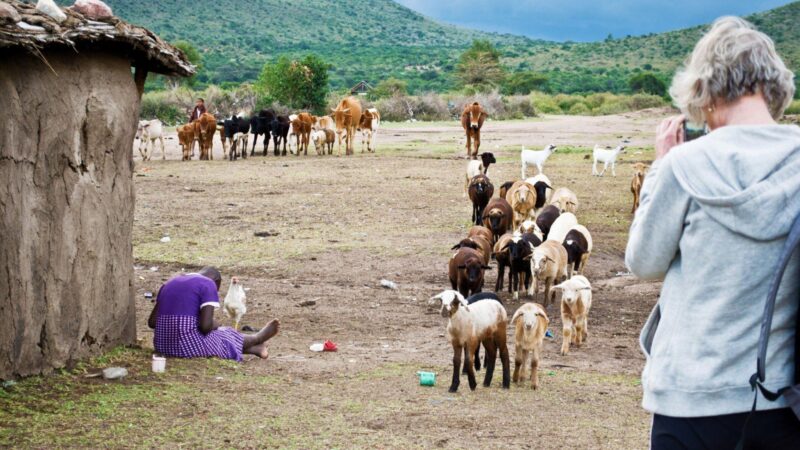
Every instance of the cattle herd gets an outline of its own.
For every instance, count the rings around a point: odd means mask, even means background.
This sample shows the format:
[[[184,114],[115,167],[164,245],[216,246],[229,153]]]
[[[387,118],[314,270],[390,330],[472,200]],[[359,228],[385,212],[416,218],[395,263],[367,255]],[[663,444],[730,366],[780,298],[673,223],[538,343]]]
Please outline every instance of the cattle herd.
[[[544,163],[558,148],[551,144],[538,151],[521,149],[521,180],[508,180],[495,188],[488,175],[488,168],[497,161],[492,153],[479,153],[481,129],[487,116],[480,104],[476,102],[465,106],[460,120],[466,136],[467,162],[464,193],[472,203],[471,227],[464,238],[450,248],[455,251],[448,261],[450,288],[431,298],[431,304],[441,308],[442,317],[448,318],[447,335],[453,349],[453,375],[450,392],[458,391],[462,371],[467,374],[470,388],[476,389],[475,370],[480,370],[479,346],[485,349],[485,386],[490,386],[498,353],[502,364],[504,389],[528,376],[533,389],[539,386],[537,371],[544,339],[549,322],[547,310],[559,291],[562,334],[561,355],[567,355],[571,345],[579,346],[588,339],[587,318],[592,302],[592,285],[583,274],[593,247],[591,233],[578,220],[579,198],[567,187],[556,188],[543,171]],[[271,136],[275,156],[291,153],[307,155],[309,143],[313,142],[318,155],[331,154],[338,136],[338,156],[344,143],[346,155],[353,155],[354,138],[359,130],[362,135],[362,151],[375,152],[374,137],[380,123],[380,115],[376,109],[364,109],[357,98],[349,97],[340,101],[330,116],[318,117],[306,112],[283,116],[266,109],[249,118],[241,114],[218,121],[208,112],[195,121],[177,128],[184,161],[193,158],[195,142],[199,144],[199,160],[213,159],[212,148],[214,132],[219,134],[225,156],[232,160],[247,156],[249,136],[254,136],[249,156],[254,156],[257,139],[263,138],[263,156],[267,155]],[[506,269],[508,273],[507,289],[514,301],[519,300],[520,290],[533,301],[519,306],[510,320],[515,338],[515,369],[511,377],[506,332],[509,323],[506,307],[497,294],[503,290]],[[139,126],[140,151],[144,160],[150,159],[150,144],[160,139],[164,158],[163,129],[159,121],[142,121]],[[602,176],[610,164],[614,177],[616,157],[625,150],[620,146],[612,150],[595,147],[592,174]],[[635,165],[631,188],[634,212],[648,166],[640,163]],[[496,261],[497,273],[493,292],[481,292],[492,260]],[[536,166],[539,174],[526,178],[527,166]],[[597,161],[605,164],[602,173],[596,170]],[[541,290],[543,295],[541,303],[535,303]]]
[[[241,157],[246,159],[249,146],[250,156],[255,156],[257,141],[261,136],[263,145],[262,156],[267,156],[270,140],[273,144],[273,156],[286,156],[288,151],[296,155],[307,155],[309,144],[313,142],[317,155],[331,155],[338,136],[338,156],[341,156],[342,144],[345,143],[345,155],[352,155],[355,137],[359,131],[362,136],[362,152],[375,152],[375,137],[380,125],[380,112],[374,108],[364,108],[356,97],[346,97],[334,108],[331,115],[315,116],[306,111],[286,116],[277,114],[266,108],[249,118],[244,112],[219,120],[212,114],[206,112],[192,122],[177,127],[177,133],[182,152],[182,160],[189,161],[195,156],[195,148],[199,147],[199,160],[213,160],[213,136],[217,134],[223,150],[223,157],[233,161]],[[162,159],[166,159],[163,124],[157,119],[140,121],[136,135],[139,140],[139,151],[144,161],[150,160],[157,141],[161,143]]]

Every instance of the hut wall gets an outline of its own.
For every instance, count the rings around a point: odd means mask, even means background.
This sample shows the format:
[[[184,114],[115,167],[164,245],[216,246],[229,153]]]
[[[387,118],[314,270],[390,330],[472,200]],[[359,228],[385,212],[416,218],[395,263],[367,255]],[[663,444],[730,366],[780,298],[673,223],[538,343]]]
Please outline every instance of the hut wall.
[[[55,50],[43,53],[52,70],[41,60],[22,51],[0,50],[0,117],[0,325],[0,379],[47,372],[115,345],[133,343],[136,337],[133,286],[132,232],[134,203],[132,148],[140,101],[127,58],[104,53]]]

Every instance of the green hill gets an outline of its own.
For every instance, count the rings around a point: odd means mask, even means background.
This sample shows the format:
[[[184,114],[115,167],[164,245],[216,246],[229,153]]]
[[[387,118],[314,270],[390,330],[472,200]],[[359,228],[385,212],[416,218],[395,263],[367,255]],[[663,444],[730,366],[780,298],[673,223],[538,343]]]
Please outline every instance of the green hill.
[[[333,89],[348,87],[363,79],[374,83],[391,76],[406,80],[412,91],[453,89],[454,85],[453,71],[459,55],[475,38],[488,39],[502,50],[504,64],[512,71],[534,70],[548,75],[550,91],[561,92],[627,91],[627,78],[637,71],[652,70],[666,79],[690,50],[704,29],[699,27],[659,34],[608,40],[594,43],[563,43],[534,40],[518,36],[480,32],[438,23],[389,0],[318,0],[311,2],[276,0],[255,0],[246,2],[227,0],[167,0],[154,3],[135,0],[107,0],[117,15],[131,22],[148,27],[169,41],[188,40],[201,51],[204,67],[197,79],[202,83],[242,82],[256,79],[264,63],[284,54],[299,56],[312,51],[331,64],[330,78]],[[800,1],[782,7],[747,17],[775,40],[781,53],[796,72],[800,67]]]

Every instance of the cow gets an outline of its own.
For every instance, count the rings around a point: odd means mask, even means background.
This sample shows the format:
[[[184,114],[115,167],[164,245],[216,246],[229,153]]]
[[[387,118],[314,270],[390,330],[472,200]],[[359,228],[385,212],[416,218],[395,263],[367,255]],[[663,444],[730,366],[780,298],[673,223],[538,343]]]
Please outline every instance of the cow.
[[[301,149],[306,156],[310,140],[310,136],[313,126],[316,121],[316,117],[306,112],[298,113],[296,120],[292,122],[292,131],[296,134],[297,144],[297,155],[299,156]]]
[[[261,110],[258,115],[251,118],[250,126],[251,132],[254,136],[250,156],[255,156],[255,148],[257,141],[259,135],[264,135],[264,139],[263,143],[264,147],[263,152],[263,156],[267,155],[268,148],[270,137],[270,132],[275,115],[272,110]]]
[[[362,109],[360,102],[357,98],[351,96],[342,100],[333,111],[333,116],[338,137],[338,156],[341,156],[341,150],[342,140],[344,139],[346,143],[346,155],[351,155],[353,152],[353,143],[356,129],[361,121]]]
[[[286,155],[286,146],[288,138],[288,134],[291,127],[289,118],[286,116],[278,115],[272,123],[272,133],[274,145],[274,156],[279,156],[279,154]],[[279,152],[279,147],[282,141],[283,147],[282,153]]]
[[[230,143],[230,150],[228,156],[231,162],[236,160],[240,154],[242,158],[247,158],[247,146],[250,129],[250,119],[240,116],[235,115],[223,122],[225,139]]]
[[[480,145],[480,132],[485,120],[488,115],[477,101],[464,108],[461,117],[461,122],[466,134],[466,147],[468,159],[476,160]],[[472,143],[474,140],[474,152],[472,149]]]
[[[195,136],[195,124],[193,121],[192,123],[180,126],[177,129],[178,138],[182,151],[182,160],[187,161],[191,159],[191,152],[194,146]]]
[[[143,161],[147,161],[151,159],[152,151],[150,148],[151,144],[154,150],[155,146],[155,141],[160,140],[162,155],[162,160],[166,160],[165,150],[163,124],[159,119],[154,119],[152,120],[148,120],[140,121],[137,128],[136,137],[139,141],[139,151],[142,157]]]
[[[374,152],[375,150],[373,143],[374,137],[378,130],[380,123],[380,114],[376,108],[368,108],[363,114],[359,126],[359,128],[362,133],[362,154],[364,151],[364,146],[366,146],[368,152]]]
[[[200,148],[199,160],[206,160],[213,159],[213,155],[211,155],[213,148],[213,136],[217,128],[215,117],[209,113],[203,113],[197,121],[195,121],[195,139],[199,140]]]

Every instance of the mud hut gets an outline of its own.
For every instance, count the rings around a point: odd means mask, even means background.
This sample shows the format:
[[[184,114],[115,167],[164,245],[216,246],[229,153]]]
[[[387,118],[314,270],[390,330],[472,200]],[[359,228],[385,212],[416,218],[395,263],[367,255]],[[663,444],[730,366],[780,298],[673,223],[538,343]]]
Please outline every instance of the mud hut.
[[[37,10],[33,4],[0,0],[0,144],[0,324],[0,379],[46,372],[115,345],[134,343],[136,334],[133,281],[132,233],[134,202],[132,147],[143,86],[148,72],[187,77],[195,71],[182,53],[147,30],[111,17],[96,21],[66,7],[61,22]]]

